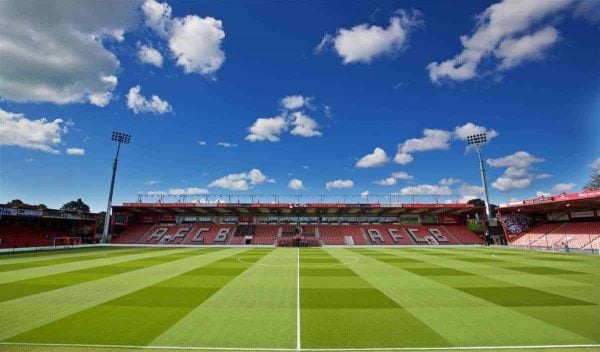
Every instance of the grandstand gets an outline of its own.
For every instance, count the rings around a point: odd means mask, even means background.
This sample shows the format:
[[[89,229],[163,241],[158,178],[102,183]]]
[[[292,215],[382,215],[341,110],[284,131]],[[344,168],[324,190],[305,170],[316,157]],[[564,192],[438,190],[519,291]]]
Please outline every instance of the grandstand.
[[[71,245],[75,243],[93,243],[96,226],[96,220],[97,214],[47,209],[40,210],[34,209],[12,208],[0,208],[0,249],[24,247],[47,247],[59,245]]]
[[[551,250],[574,250],[592,252],[600,252],[600,190],[540,197],[509,204],[501,205],[498,210],[500,215],[500,220],[510,244],[515,246],[534,249]]]
[[[248,245],[278,245],[282,246],[299,245],[311,246],[340,245],[467,245],[484,243],[484,238],[470,230],[466,225],[466,218],[479,219],[483,213],[483,208],[468,204],[390,204],[368,203],[363,204],[329,203],[298,204],[294,203],[204,203],[148,203],[136,202],[113,207],[113,243],[133,244]]]

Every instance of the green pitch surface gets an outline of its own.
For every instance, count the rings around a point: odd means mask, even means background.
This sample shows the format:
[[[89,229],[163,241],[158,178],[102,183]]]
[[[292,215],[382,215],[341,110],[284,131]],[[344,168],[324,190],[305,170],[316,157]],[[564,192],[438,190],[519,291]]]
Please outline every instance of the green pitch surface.
[[[469,347],[491,348],[529,346],[546,351],[600,351],[600,256],[570,255],[511,250],[472,248],[339,248],[332,249],[197,248],[114,248],[0,256],[0,351],[91,351],[227,349],[232,350],[265,349],[277,350],[316,349],[402,350],[431,348],[454,349]]]

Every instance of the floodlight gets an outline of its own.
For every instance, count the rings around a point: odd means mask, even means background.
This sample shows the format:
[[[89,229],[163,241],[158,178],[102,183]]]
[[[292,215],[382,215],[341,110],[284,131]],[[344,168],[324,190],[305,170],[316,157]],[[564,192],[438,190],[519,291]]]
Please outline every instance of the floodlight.
[[[474,145],[476,148],[479,160],[479,164],[485,200],[485,210],[488,221],[491,217],[490,206],[488,193],[487,180],[485,169],[481,152],[481,148],[488,140],[487,133],[480,133],[467,136],[467,145]],[[486,236],[489,235],[489,230],[488,228]]]
[[[114,131],[113,130],[111,140],[117,142],[118,146],[113,164],[113,169],[110,188],[106,213],[103,232],[102,241],[104,243],[108,242],[108,233],[110,222],[110,217],[112,201],[116,173],[118,162],[118,158],[121,144],[130,144],[131,135],[130,134]]]
[[[468,145],[479,145],[483,144],[487,142],[487,134],[485,133],[481,133],[479,134],[471,135],[467,137],[467,141]]]

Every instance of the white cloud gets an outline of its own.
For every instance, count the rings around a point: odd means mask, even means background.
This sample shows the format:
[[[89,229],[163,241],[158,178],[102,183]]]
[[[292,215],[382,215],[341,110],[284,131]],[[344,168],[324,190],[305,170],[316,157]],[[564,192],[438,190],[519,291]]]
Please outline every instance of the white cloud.
[[[198,140],[200,141],[197,141],[197,144],[202,146],[206,146],[207,144],[207,142],[202,140]]]
[[[544,162],[544,159],[536,157],[524,151],[518,151],[513,154],[503,157],[494,159],[490,158],[486,159],[489,166],[496,167],[504,167],[525,168],[529,167],[534,163]]]
[[[167,191],[149,191],[145,194],[153,196],[186,196],[201,195],[205,195],[210,194],[208,190],[204,188],[194,187],[189,187],[187,188],[172,188]],[[148,181],[147,184],[151,184]]]
[[[210,193],[207,189],[195,187],[190,187],[188,188],[175,188],[169,189],[168,194],[171,195],[177,196],[200,195],[204,195]]]
[[[398,147],[398,151],[394,159],[395,162],[401,164],[407,164],[413,161],[412,152],[421,152],[435,150],[447,150],[450,146],[449,142],[450,142],[452,135],[450,132],[438,129],[423,129],[423,138],[417,138],[409,139],[402,143]]]
[[[558,183],[551,188],[551,191],[554,193],[565,193],[571,191],[575,186],[575,184],[573,183]]]
[[[375,184],[382,186],[392,186],[396,184],[397,183],[397,179],[393,177],[387,177],[387,178],[376,181],[375,180]]]
[[[370,191],[366,190],[362,192],[361,192],[360,196],[363,198],[364,198],[368,197],[370,193],[368,192]]]
[[[308,170],[310,167],[307,165],[302,165],[302,168],[306,170]]]
[[[324,115],[328,118],[331,118],[332,116],[331,107],[327,105],[324,105],[323,108]]]
[[[460,180],[455,178],[449,177],[451,178],[442,178],[439,182],[440,185],[445,186],[451,186],[460,182]]]
[[[467,183],[463,183],[461,186],[456,189],[456,193],[457,193],[459,197],[457,201],[460,203],[466,203],[471,200],[479,198],[483,195],[483,187],[475,185],[471,185]],[[444,180],[453,180],[449,183],[454,184],[460,181],[456,179],[441,179]],[[448,199],[445,203],[453,203],[457,200],[452,200]],[[440,182],[441,185],[445,182]]]
[[[138,49],[138,58],[141,62],[153,65],[157,67],[163,67],[163,58],[160,52],[156,49],[151,46],[147,45],[141,45]]]
[[[304,107],[309,105],[310,103],[311,98],[305,97],[301,95],[290,95],[292,96],[287,96],[281,99],[280,103],[282,107],[288,110],[296,110]]]
[[[464,35],[460,37],[463,47],[463,51],[453,58],[442,62],[431,62],[427,67],[431,81],[435,83],[440,83],[446,80],[463,81],[475,78],[479,75],[478,67],[484,59],[494,56],[501,61],[499,68],[504,69],[517,65],[529,59],[541,57],[543,51],[555,42],[558,37],[558,31],[552,27],[548,27],[532,35],[529,34],[541,21],[566,9],[572,4],[573,0],[531,1],[510,0],[504,0],[490,6],[481,14],[477,18],[477,22],[474,33],[470,36]]]
[[[326,188],[327,190],[334,189],[345,189],[352,188],[354,185],[354,181],[345,179],[347,180],[337,179],[339,180],[330,181],[326,183]]]
[[[285,118],[281,116],[269,118],[258,118],[254,123],[248,130],[251,133],[245,137],[246,140],[252,142],[261,141],[265,141],[276,142],[280,140],[280,134],[287,129],[287,122]]]
[[[325,34],[318,45],[317,46],[314,51],[316,55],[317,54],[321,52],[327,48],[332,42],[333,36],[330,34]]]
[[[299,179],[291,179],[288,184],[288,188],[295,190],[303,190],[304,188],[303,181]]]
[[[169,4],[165,3],[160,3],[154,0],[147,0],[142,4],[142,9],[145,19],[145,24],[156,32],[163,37],[167,37],[170,29],[171,23],[172,10]]]
[[[371,154],[367,154],[357,161],[355,165],[358,168],[368,168],[379,167],[384,165],[389,162],[389,158],[384,150],[380,147],[376,147]]]
[[[167,101],[162,99],[156,95],[152,95],[151,99],[147,99],[147,98],[140,94],[141,88],[138,84],[130,89],[127,95],[127,105],[135,114],[142,113],[164,114],[172,111],[172,107]]]
[[[318,53],[331,44],[337,53],[343,60],[343,64],[356,63],[369,63],[376,58],[385,55],[391,55],[399,52],[404,48],[409,34],[412,29],[420,23],[419,19],[419,13],[415,10],[412,15],[400,10],[394,16],[390,18],[390,23],[388,27],[384,28],[375,25],[361,24],[349,29],[342,28],[338,30],[336,36],[325,35],[315,50]]]
[[[109,102],[116,84],[116,76],[121,64],[116,56],[104,46],[104,42],[122,39],[123,33],[135,25],[138,4],[133,1],[117,1],[113,2],[86,0],[69,2],[47,0],[33,3],[26,1],[0,1],[0,31],[2,35],[0,49],[1,64],[0,75],[0,96],[5,99],[20,102],[49,102],[59,104],[85,102],[104,107]],[[106,77],[115,77],[115,80],[107,80]]]
[[[49,153],[58,154],[59,152],[55,147],[62,143],[62,135],[67,132],[67,128],[62,119],[56,119],[50,122],[44,118],[33,120],[26,118],[23,114],[13,113],[5,111],[0,108],[0,145],[10,146],[14,146],[41,151]]]
[[[199,73],[205,75],[210,75],[217,71],[225,61],[225,54],[221,49],[221,43],[225,36],[221,21],[210,17],[203,18],[193,15],[189,15],[184,18],[177,18],[173,20],[169,40],[169,46],[173,54],[177,60],[177,65],[183,67],[185,73]]]
[[[225,60],[225,54],[220,47],[225,36],[222,21],[209,17],[200,17],[192,14],[182,18],[172,18],[172,9],[167,3],[160,3],[154,0],[146,0],[142,7],[146,25],[151,28],[162,37],[168,40],[168,45],[177,65],[182,67],[185,73],[196,73],[211,76],[221,67]]]
[[[553,175],[548,173],[543,173],[536,175],[535,178],[538,179],[547,179],[553,177]]]
[[[254,186],[262,184],[266,182],[274,182],[274,180],[268,178],[258,169],[253,169],[247,173],[243,173],[231,174],[228,175],[213,181],[207,187],[217,187],[232,190],[234,191],[247,190],[254,187]]]
[[[443,196],[452,195],[451,189],[447,186],[432,185],[426,184],[414,186],[408,186],[401,189],[400,194],[403,195],[432,195]]]
[[[492,183],[492,187],[500,191],[505,192],[510,191],[516,189],[522,189],[530,187],[532,184],[532,180],[530,177],[520,178],[513,178],[500,176]]]
[[[283,109],[278,116],[267,118],[258,118],[248,129],[249,134],[244,139],[251,142],[263,141],[278,142],[283,132],[290,130],[290,134],[297,136],[308,138],[321,136],[322,134],[319,130],[319,125],[316,120],[309,116],[303,111],[293,111],[302,108],[313,108],[310,104],[311,98],[298,95],[291,95],[281,99],[280,104]]]
[[[596,0],[580,0],[577,6],[574,11],[574,18],[582,18],[588,21],[593,24],[600,22],[600,2]]]
[[[27,158],[26,157],[25,162],[30,163],[36,160],[33,158]]]
[[[310,137],[315,137],[323,135],[318,129],[319,127],[316,121],[309,116],[300,111],[298,111],[291,114],[290,118],[290,122],[292,126],[294,126],[290,133],[293,135],[309,138]]]
[[[536,192],[536,197],[547,197],[551,196],[551,193],[547,192],[539,191]]]
[[[498,68],[504,70],[512,68],[521,64],[526,61],[537,60],[544,58],[544,51],[558,41],[559,37],[559,32],[553,27],[549,26],[541,30],[530,35],[525,35],[517,39],[507,39],[500,43],[499,47],[495,51],[495,55],[502,60]]]
[[[593,168],[600,168],[600,157],[588,164],[588,167]]]
[[[397,153],[394,158],[394,162],[399,163],[397,164],[405,165],[411,163],[414,159],[412,156],[412,155],[405,153]]]
[[[413,179],[413,176],[403,171],[398,171],[400,172],[395,172],[391,174],[391,176],[381,180],[375,181],[376,184],[383,186],[392,186],[396,184],[398,180],[409,180]]]
[[[398,180],[410,180],[414,178],[414,177],[406,172],[402,171],[398,171],[400,172],[395,172],[391,174],[392,177]]]
[[[226,148],[233,148],[238,146],[239,145],[228,142],[218,142],[217,145]]]
[[[415,138],[406,140],[403,144],[400,145],[400,151],[403,153],[419,152],[435,150],[445,150],[450,148],[449,142],[452,135],[447,131],[436,129],[423,129],[423,138]]]
[[[544,159],[536,157],[524,151],[518,151],[516,153],[499,158],[493,159],[486,159],[489,166],[498,168],[502,167],[506,168],[503,174],[492,183],[492,187],[501,191],[505,192],[516,189],[522,189],[530,187],[532,185],[534,177],[531,173],[531,168],[534,163],[544,162]]]
[[[66,151],[67,155],[74,155],[81,156],[85,155],[85,150],[81,148],[67,148]]]
[[[464,197],[466,196],[475,198],[479,196],[483,195],[483,186],[471,185],[467,183],[463,183],[457,190],[457,191],[459,195]]]
[[[147,185],[154,185],[160,183],[160,181],[158,180],[148,180],[148,181],[144,183]]]
[[[461,126],[456,126],[454,130],[454,138],[461,140],[466,141],[468,136],[479,134],[486,134],[487,136],[488,142],[499,134],[495,130],[491,129],[487,129],[486,127],[476,125],[471,122],[469,122]]]

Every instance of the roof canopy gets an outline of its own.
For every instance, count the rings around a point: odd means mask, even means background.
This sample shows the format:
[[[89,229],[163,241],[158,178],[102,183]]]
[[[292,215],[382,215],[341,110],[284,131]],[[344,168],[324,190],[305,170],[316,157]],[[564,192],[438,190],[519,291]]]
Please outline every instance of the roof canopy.
[[[551,196],[543,196],[535,198],[507,204],[501,204],[498,210],[502,213],[512,212],[535,213],[564,212],[580,211],[600,209],[600,190],[595,191],[587,191],[569,194],[563,194]]]
[[[479,207],[469,204],[373,204],[323,203],[307,203],[303,204],[291,203],[142,203],[125,203],[120,206],[113,206],[114,212],[152,213],[191,214],[214,216],[259,216],[263,215],[286,216],[294,215],[303,216],[338,216],[342,215],[353,216],[395,216],[409,214],[463,215],[482,211],[484,207]]]

